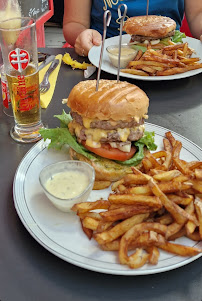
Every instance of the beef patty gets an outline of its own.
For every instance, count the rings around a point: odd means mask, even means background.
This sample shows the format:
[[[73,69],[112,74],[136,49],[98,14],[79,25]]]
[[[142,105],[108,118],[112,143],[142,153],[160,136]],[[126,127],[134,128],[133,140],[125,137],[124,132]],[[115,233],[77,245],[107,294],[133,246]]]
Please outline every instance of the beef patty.
[[[153,37],[148,36],[132,35],[131,38],[131,42],[138,41],[136,42],[142,43],[146,40],[150,41],[159,39],[163,39],[161,38],[163,37],[158,37],[160,38],[156,37],[155,38]],[[170,32],[164,37],[163,38],[169,37],[173,36],[175,34],[175,30],[174,30]]]
[[[138,122],[134,121],[136,120],[129,121],[131,122],[123,121],[118,121],[115,123],[111,122],[107,120],[95,120],[90,123],[90,128],[95,128],[107,130],[115,130],[119,128],[123,129],[125,128],[129,128],[136,127],[145,123],[143,118]],[[74,120],[82,126],[84,126],[82,117],[77,113],[75,112],[71,112],[71,115]],[[137,140],[136,138],[135,140]]]

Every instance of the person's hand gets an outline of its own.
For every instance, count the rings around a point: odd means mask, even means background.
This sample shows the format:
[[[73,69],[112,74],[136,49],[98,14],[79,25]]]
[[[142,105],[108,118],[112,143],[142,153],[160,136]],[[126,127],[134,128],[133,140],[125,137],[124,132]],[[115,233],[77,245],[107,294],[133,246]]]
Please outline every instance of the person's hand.
[[[87,56],[89,51],[94,45],[98,46],[101,44],[102,38],[101,34],[98,31],[90,29],[86,29],[78,35],[77,39],[76,39],[74,47],[77,54],[78,54],[81,56]]]
[[[202,34],[200,37],[200,41],[202,42]]]

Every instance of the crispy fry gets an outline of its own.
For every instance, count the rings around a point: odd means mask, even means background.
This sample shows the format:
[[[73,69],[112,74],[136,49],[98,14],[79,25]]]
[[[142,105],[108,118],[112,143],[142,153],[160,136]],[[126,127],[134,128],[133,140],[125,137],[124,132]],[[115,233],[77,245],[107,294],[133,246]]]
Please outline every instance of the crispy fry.
[[[145,76],[149,76],[149,74],[142,70],[130,69],[121,69],[121,72],[126,73],[132,74],[135,75]]]
[[[153,66],[148,66],[143,64],[141,65],[142,64],[136,66],[136,70],[142,70],[150,74],[151,75],[152,75],[156,73],[156,69],[153,68]],[[164,69],[159,67],[161,69],[157,71],[161,71]]]
[[[173,180],[173,181],[162,182],[158,183],[158,186],[163,193],[170,193],[182,191],[186,190],[192,187],[192,183],[184,183],[178,182]]]
[[[166,132],[165,135],[166,137],[170,143],[173,148],[176,142],[176,140],[170,131]]]
[[[102,232],[94,235],[95,240],[100,244],[105,244],[114,240],[118,238],[131,228],[133,226],[140,223],[146,219],[149,215],[150,214],[147,213],[143,214],[135,215],[123,221],[116,225],[111,229],[107,231]]]
[[[99,200],[95,202],[86,202],[78,203],[72,206],[71,210],[76,212],[83,213],[87,212],[91,210],[100,209],[108,209],[110,205],[109,201],[103,200]]]
[[[114,240],[105,244],[100,245],[101,249],[105,251],[118,251],[119,249],[120,243],[120,239],[115,239],[117,240]]]
[[[153,176],[154,179],[158,181],[169,181],[178,176],[182,174],[181,173],[179,170],[169,170],[171,171],[166,171]]]
[[[191,239],[195,241],[200,241],[201,240],[199,232],[196,232],[192,233],[187,233],[186,236]]]
[[[149,254],[148,262],[153,265],[156,265],[158,262],[158,258],[159,260],[160,253],[157,247],[155,246],[150,246],[152,247],[148,247],[146,250]]]
[[[165,235],[167,230],[167,226],[159,224],[160,223],[148,223],[144,222],[146,223],[142,223],[135,225],[131,228],[122,236],[120,244],[119,253],[119,259],[121,264],[128,264],[129,260],[129,257],[133,256],[128,256],[127,251],[128,253],[128,247],[132,241],[136,241],[135,240],[139,235],[147,230],[148,231],[154,231],[160,234]]]
[[[142,164],[147,174],[150,170],[151,168],[152,170],[153,166],[150,160],[145,156],[142,161]]]
[[[87,212],[83,213],[77,212],[77,215],[82,219],[84,219],[86,217],[90,217],[96,220],[100,221],[102,219],[99,213],[95,212]]]
[[[144,185],[140,186],[137,186],[129,188],[126,189],[126,193],[128,194],[143,195],[152,195],[152,192],[150,187],[148,186],[150,185]]]
[[[113,224],[113,222],[100,221],[96,230],[98,234],[99,233],[105,231],[111,228]]]
[[[173,161],[174,164],[178,169],[179,170],[185,175],[189,175],[190,174],[190,170],[187,165],[186,162],[178,158],[175,158],[174,156]]]
[[[142,50],[139,50],[134,60],[137,61],[139,61],[141,58],[143,54]]]
[[[196,179],[202,181],[202,169],[195,169],[195,173],[194,171],[195,177]]]
[[[83,226],[86,228],[93,230],[97,230],[97,228],[99,223],[100,222],[90,217],[85,217],[82,221]]]
[[[147,261],[149,257],[149,254],[147,253],[143,253],[143,250],[141,249],[137,249],[135,253],[130,256],[128,262],[128,266],[133,269],[142,267]]]
[[[182,229],[184,225],[183,223],[181,224],[180,224],[176,222],[171,223],[173,224],[168,225],[168,227],[166,235],[167,240],[170,240],[171,238],[172,237]]]
[[[127,184],[127,183],[139,185],[137,184],[147,184],[149,180],[152,177],[145,175],[141,174],[137,175],[133,174],[126,174],[128,175],[124,176],[124,183]]]
[[[189,234],[190,234],[194,232],[196,228],[196,224],[192,221],[188,221],[185,225],[186,233]],[[194,218],[196,218],[195,213],[194,201],[192,200],[186,208],[185,210],[190,214],[192,214]]]
[[[128,205],[130,206],[126,206],[111,210],[103,212],[100,213],[104,221],[116,221],[125,219],[137,214],[145,213],[153,211],[153,208],[149,207],[151,206],[138,205],[132,206],[134,205]]]
[[[111,184],[111,182],[109,181],[97,181],[97,179],[94,183],[93,190],[100,190],[108,188]]]
[[[161,63],[153,60],[152,61],[148,60],[144,61],[145,60],[141,60],[137,61],[132,61],[129,63],[129,67],[133,67],[138,65],[142,65],[140,64],[147,66],[155,66],[162,67],[166,67],[166,64],[165,63]]]
[[[167,66],[172,67],[178,68],[175,66],[179,66],[179,68],[185,68],[186,66],[185,64],[180,62],[181,61],[177,59],[175,60],[171,58],[162,56],[163,57],[157,56],[159,55],[147,56],[146,54],[145,52],[144,59],[147,61],[153,61],[167,64]],[[159,72],[161,72],[160,70]],[[157,73],[158,75],[158,72]]]
[[[196,212],[199,222],[199,233],[201,240],[202,238],[202,200],[200,198],[196,197],[194,204],[195,206]]]
[[[162,207],[162,205],[158,197],[154,196],[137,195],[133,194],[110,194],[108,198],[111,203],[120,203],[130,205],[141,205],[153,207],[158,209]]]
[[[188,47],[188,43],[186,43],[188,42],[184,43],[183,52],[183,56],[186,57],[187,55]]]
[[[166,244],[159,245],[159,249],[160,248],[168,252],[176,254],[182,256],[194,256],[202,252],[202,249],[200,249],[193,247],[186,246],[172,243],[168,242],[164,243]]]
[[[124,183],[124,179],[120,179],[122,180],[119,180],[113,183],[111,187],[112,191],[115,191],[118,187],[120,185]]]
[[[169,69],[167,69],[163,71],[157,71],[156,75],[159,76],[168,76],[176,74],[183,73],[188,71],[197,69],[202,68],[202,64],[196,64],[194,65],[187,65],[184,67],[176,67]]]
[[[161,191],[156,183],[152,180],[150,180],[149,183],[151,186],[153,192],[156,196],[160,198],[161,201],[164,206],[171,214],[176,221],[180,224],[184,224],[188,219],[192,220],[192,217],[188,214],[180,207],[176,204],[169,200],[167,196]]]
[[[173,221],[173,219],[170,213],[168,213],[161,215],[162,216],[156,218],[155,221],[161,223],[159,224],[170,225]]]
[[[186,230],[184,226],[183,226],[179,231],[170,236],[169,237],[169,241],[173,241],[181,237],[186,235]]]
[[[191,57],[194,50],[189,47],[187,42],[179,44],[173,43],[170,40],[169,43],[171,45],[166,46],[160,43],[155,45],[155,51],[150,43],[147,46],[147,51],[143,54],[141,50],[139,50],[134,60],[129,62],[127,68],[122,70],[122,72],[143,76],[166,76],[182,73],[200,68],[202,68],[202,63],[199,62],[201,58],[197,57]],[[141,44],[144,46],[146,44]]]
[[[169,194],[167,195],[169,199],[179,205],[186,205],[190,204],[193,200],[193,195],[190,195],[186,193],[180,192],[179,193],[173,194]]]
[[[93,234],[93,230],[85,227],[83,224],[83,222],[81,218],[80,220],[82,229],[84,233],[85,233],[89,240],[92,238]]]
[[[183,49],[185,44],[186,43],[179,43],[181,44],[177,44],[166,46],[165,45],[164,50],[175,50],[180,48]]]
[[[192,180],[191,183],[193,184],[193,188],[199,192],[200,193],[202,193],[202,179],[201,181],[199,180]]]
[[[157,264],[159,259],[159,249],[179,255],[184,256],[193,256],[202,252],[202,250],[194,247],[186,246],[172,243],[172,241],[182,237],[187,237],[195,241],[201,241],[202,235],[202,162],[196,161],[187,162],[180,158],[182,146],[181,142],[175,139],[171,132],[167,132],[163,141],[164,149],[151,154],[147,153],[140,169],[133,167],[131,169],[131,174],[126,175],[120,180],[112,184],[112,193],[110,193],[107,200],[100,200],[93,202],[87,202],[74,205],[72,208],[80,218],[83,231],[89,239],[94,238],[98,243],[101,249],[107,251],[117,251],[119,255],[119,260],[121,264],[125,264],[130,268],[138,268],[147,263],[153,264]],[[189,48],[185,45],[181,48],[166,51],[176,53],[186,51],[189,53]],[[158,52],[159,57],[168,55]],[[149,49],[151,55],[153,55],[153,50]],[[145,59],[143,54],[141,60]]]

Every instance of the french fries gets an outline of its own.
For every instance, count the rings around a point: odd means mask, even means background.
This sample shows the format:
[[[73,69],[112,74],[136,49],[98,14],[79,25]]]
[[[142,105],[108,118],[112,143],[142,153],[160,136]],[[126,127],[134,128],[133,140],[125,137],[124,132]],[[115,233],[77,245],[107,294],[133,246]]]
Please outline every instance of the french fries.
[[[141,171],[132,166],[132,173],[124,176],[122,179],[112,184],[112,193],[110,193],[107,200],[98,200],[94,202],[87,202],[74,205],[72,209],[77,214],[80,219],[83,231],[89,239],[95,239],[102,250],[118,252],[119,262],[133,269],[139,268],[146,264],[157,265],[161,250],[181,256],[194,256],[202,252],[200,248],[182,245],[172,242],[178,238],[185,236],[195,241],[202,240],[202,162],[197,161],[187,162],[180,158],[180,154],[182,147],[182,143],[174,138],[171,132],[167,132],[163,141],[164,150],[158,151],[154,153],[147,153],[143,161]]]
[[[138,51],[138,52],[134,60],[129,62],[128,66],[120,71],[136,75],[147,76],[168,76],[176,74],[183,73],[188,71],[197,69],[202,68],[202,63],[199,62],[201,58],[195,57],[191,57],[194,51],[193,49],[189,48],[188,43],[184,43],[166,46],[162,47],[158,47],[158,45],[153,46],[156,50],[152,49],[150,44],[148,44],[146,52]]]
[[[93,190],[100,190],[108,188],[111,184],[111,182],[109,181],[100,181],[96,180],[94,183]]]

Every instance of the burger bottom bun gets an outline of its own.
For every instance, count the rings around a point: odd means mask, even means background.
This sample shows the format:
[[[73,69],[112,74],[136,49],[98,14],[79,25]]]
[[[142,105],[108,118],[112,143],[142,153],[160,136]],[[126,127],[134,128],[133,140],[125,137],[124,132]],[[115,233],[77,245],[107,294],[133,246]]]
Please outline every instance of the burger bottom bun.
[[[95,180],[100,181],[109,181],[113,182],[118,180],[120,179],[126,174],[132,173],[132,170],[130,166],[126,166],[119,164],[114,161],[108,159],[102,158],[98,158],[98,159],[94,161],[89,159],[73,150],[74,149],[70,148],[69,153],[71,159],[73,160],[77,160],[86,162],[90,164],[95,170]],[[135,166],[135,167],[139,169],[140,169],[142,165],[141,163]]]

